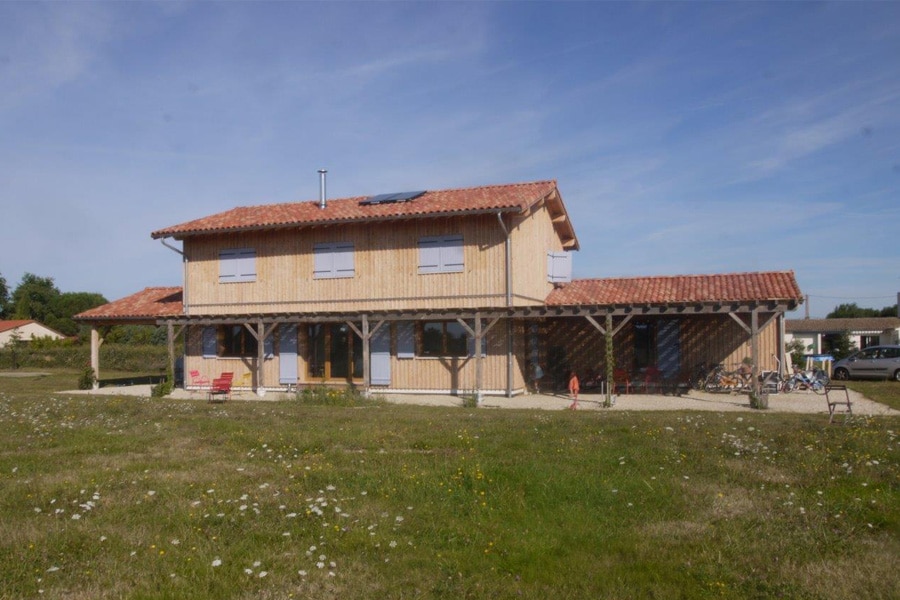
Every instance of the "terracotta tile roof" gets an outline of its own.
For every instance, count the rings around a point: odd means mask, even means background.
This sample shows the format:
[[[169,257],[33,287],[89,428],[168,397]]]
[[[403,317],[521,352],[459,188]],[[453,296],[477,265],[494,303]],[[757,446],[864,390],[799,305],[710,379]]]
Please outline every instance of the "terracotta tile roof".
[[[880,332],[890,329],[900,328],[900,317],[872,317],[870,318],[847,318],[825,319],[791,319],[785,321],[785,331],[792,333],[817,333],[866,332]]]
[[[121,299],[96,307],[75,315],[75,320],[90,321],[103,321],[107,320],[126,321],[130,320],[139,321],[151,321],[157,318],[183,315],[182,287],[150,287]]]
[[[792,271],[779,272],[760,272],[707,275],[690,275],[576,280],[552,291],[545,300],[548,305],[578,305],[585,304],[608,305],[731,302],[773,300],[787,300],[799,303],[803,298]]]
[[[522,212],[552,194],[558,202],[558,210],[565,214],[555,181],[538,181],[538,182],[498,185],[427,192],[411,201],[368,205],[360,204],[367,196],[327,200],[326,207],[320,209],[318,200],[301,202],[241,207],[155,231],[150,234],[154,239],[170,237],[181,239],[189,236],[214,233],[277,228],[296,226],[427,218],[441,216],[503,211],[508,212]],[[564,225],[560,236],[572,240],[576,246],[574,231],[567,218],[559,220]]]
[[[32,320],[0,320],[0,332],[12,330],[23,326],[32,323],[36,322]]]

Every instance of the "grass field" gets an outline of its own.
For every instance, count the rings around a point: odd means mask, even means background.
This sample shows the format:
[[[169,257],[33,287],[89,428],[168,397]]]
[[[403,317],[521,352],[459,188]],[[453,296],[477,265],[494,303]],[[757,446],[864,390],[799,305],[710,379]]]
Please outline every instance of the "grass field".
[[[847,425],[828,425],[822,414],[526,411],[402,406],[374,402],[324,406],[297,401],[208,404],[204,402],[58,395],[55,390],[71,388],[75,373],[53,373],[45,377],[0,379],[0,598],[822,598],[897,598],[900,548],[900,418],[856,418]]]

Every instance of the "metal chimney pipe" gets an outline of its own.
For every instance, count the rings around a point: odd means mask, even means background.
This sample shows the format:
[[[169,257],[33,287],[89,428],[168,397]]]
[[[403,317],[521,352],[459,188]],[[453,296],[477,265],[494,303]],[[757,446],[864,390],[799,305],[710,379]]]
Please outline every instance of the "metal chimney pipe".
[[[320,182],[319,205],[320,209],[326,209],[326,177],[327,169],[320,169],[318,170]]]

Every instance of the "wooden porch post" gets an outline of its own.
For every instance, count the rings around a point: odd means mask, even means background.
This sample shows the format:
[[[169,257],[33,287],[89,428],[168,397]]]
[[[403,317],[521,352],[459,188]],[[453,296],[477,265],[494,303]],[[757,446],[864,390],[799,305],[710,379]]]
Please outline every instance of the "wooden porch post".
[[[615,388],[614,373],[615,363],[613,338],[614,337],[612,313],[606,313],[606,320],[605,335],[606,341],[606,378],[607,384],[604,402],[604,406],[608,408],[612,406],[612,395]]]
[[[481,350],[482,348],[482,320],[479,312],[476,312],[475,319],[474,340],[476,364],[476,405],[481,406],[483,399],[483,358]]]
[[[362,318],[362,335],[361,335],[363,346],[363,377],[364,393],[365,397],[368,397],[370,393],[370,365],[371,361],[370,344],[370,338],[369,323],[367,315],[363,313]]]
[[[760,390],[758,378],[759,368],[759,325],[758,308],[754,308],[751,313],[751,358],[752,362],[751,373],[751,381],[752,391],[755,397],[758,397]]]
[[[182,325],[176,330],[173,322],[167,322],[168,364],[167,377],[170,372],[173,378],[172,384],[175,385],[175,364],[176,360],[174,343],[175,345],[175,339],[186,329],[187,325]]]
[[[257,366],[257,387],[256,394],[261,397],[264,396],[266,392],[264,382],[265,341],[266,334],[264,322],[260,319],[257,323],[258,359]]]
[[[94,376],[93,390],[99,389],[100,370],[99,349],[103,342],[103,338],[100,336],[99,331],[96,325],[92,325],[91,330],[91,366]]]

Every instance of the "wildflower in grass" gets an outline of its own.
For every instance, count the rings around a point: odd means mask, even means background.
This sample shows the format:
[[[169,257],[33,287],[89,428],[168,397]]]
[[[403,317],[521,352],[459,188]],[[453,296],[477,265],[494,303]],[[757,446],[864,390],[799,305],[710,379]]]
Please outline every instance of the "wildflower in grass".
[[[52,566],[45,571],[49,573],[54,572],[61,570],[60,569],[60,568],[56,566]]]
[[[214,559],[211,564],[214,567],[218,567],[222,565],[222,560],[218,557]]]
[[[306,577],[307,575],[307,571],[305,570],[299,570],[298,573],[301,577]]]
[[[261,571],[258,575],[259,578],[265,578],[268,574],[268,572],[266,571]]]

